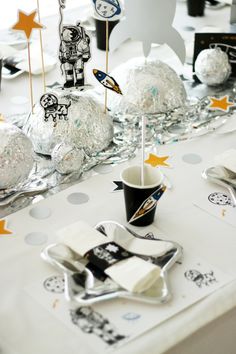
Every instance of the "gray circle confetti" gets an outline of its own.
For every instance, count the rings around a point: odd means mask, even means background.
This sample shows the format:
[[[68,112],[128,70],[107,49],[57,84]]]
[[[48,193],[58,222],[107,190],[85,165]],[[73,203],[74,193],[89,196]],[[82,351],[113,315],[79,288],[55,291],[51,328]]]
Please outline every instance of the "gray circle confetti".
[[[188,153],[190,154],[184,154],[182,158],[185,163],[190,164],[200,164],[202,161],[202,159],[200,155],[192,153]]]
[[[12,103],[18,105],[23,105],[28,103],[29,101],[30,100],[26,97],[22,96],[14,96],[16,97],[12,97],[11,100]]]
[[[41,220],[49,218],[51,215],[51,211],[48,207],[42,206],[37,206],[33,208],[32,208],[29,213],[31,217]]]
[[[100,174],[107,174],[111,172],[112,172],[112,167],[109,165],[99,165],[95,167],[94,166],[94,171]]]
[[[28,245],[37,246],[44,244],[47,242],[48,236],[46,234],[39,232],[34,232],[27,234],[25,237],[25,241]]]
[[[69,203],[76,205],[83,204],[87,203],[89,200],[89,196],[87,194],[83,193],[73,193],[69,195],[68,195],[67,199]]]

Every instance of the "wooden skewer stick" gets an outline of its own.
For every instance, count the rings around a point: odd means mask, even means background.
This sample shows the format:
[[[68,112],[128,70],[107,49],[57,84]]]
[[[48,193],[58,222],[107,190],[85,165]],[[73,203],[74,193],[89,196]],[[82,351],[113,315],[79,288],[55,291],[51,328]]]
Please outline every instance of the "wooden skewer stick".
[[[145,184],[145,176],[144,167],[145,161],[145,147],[146,131],[146,119],[143,115],[142,120],[142,157],[141,174],[141,185],[144,186]]]
[[[41,55],[42,71],[43,88],[43,92],[46,93],[46,86],[45,69],[44,54],[43,45],[42,32],[41,28],[39,32],[40,40],[40,47]],[[38,17],[39,23],[41,23],[40,8],[39,4],[39,0],[37,0],[37,7]]]
[[[30,93],[31,110],[32,115],[34,112],[34,106],[33,108],[34,104],[33,93],[32,74],[31,63],[30,46],[30,42],[28,38],[27,42],[28,56],[29,75],[29,79]]]
[[[108,74],[109,68],[109,22],[110,21],[106,20],[106,74]],[[108,91],[109,90],[105,89],[105,113],[107,113],[107,107],[108,95]]]

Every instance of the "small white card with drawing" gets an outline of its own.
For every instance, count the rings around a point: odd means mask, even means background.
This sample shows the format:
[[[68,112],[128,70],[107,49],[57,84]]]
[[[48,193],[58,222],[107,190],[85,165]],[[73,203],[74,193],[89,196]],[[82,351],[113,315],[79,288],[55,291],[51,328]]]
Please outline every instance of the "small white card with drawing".
[[[200,196],[197,200],[194,201],[194,205],[207,212],[208,213],[229,224],[236,227],[236,209],[233,205],[231,198],[228,192],[223,190],[219,190],[216,186],[215,190],[213,190]]]

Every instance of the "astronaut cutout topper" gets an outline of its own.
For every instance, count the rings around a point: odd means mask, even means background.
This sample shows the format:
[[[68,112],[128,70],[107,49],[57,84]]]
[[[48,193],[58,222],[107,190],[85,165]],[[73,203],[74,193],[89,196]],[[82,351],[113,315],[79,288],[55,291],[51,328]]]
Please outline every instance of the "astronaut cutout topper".
[[[64,88],[67,88],[84,86],[84,63],[88,61],[91,57],[90,50],[90,39],[85,30],[79,23],[76,26],[72,25],[63,25],[62,30],[61,36],[61,40],[59,52],[59,58],[65,77]]]

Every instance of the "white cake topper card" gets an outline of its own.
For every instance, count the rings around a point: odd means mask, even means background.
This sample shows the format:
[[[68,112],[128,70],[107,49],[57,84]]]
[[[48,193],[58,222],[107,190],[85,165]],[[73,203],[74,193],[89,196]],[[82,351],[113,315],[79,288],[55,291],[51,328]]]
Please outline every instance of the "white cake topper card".
[[[97,16],[103,20],[105,19],[111,21],[117,20],[121,15],[122,9],[121,11],[121,6],[118,0],[91,0],[93,1],[96,13]]]
[[[176,0],[126,0],[125,5],[125,19],[119,23],[117,25],[113,30],[110,37],[110,49],[114,50],[120,46],[125,40],[130,39],[141,41],[143,45],[144,56],[147,57],[151,50],[152,43],[161,44],[167,44],[178,56],[182,63],[184,64],[186,52],[184,41],[178,31],[172,26],[176,10]]]
[[[109,22],[112,21],[118,20],[119,16],[120,18],[122,13],[120,4],[119,0],[92,0],[94,4],[95,11],[98,18],[106,22],[106,32],[105,36],[106,48],[106,76],[108,75],[109,67],[109,52],[108,54],[109,48]],[[105,94],[105,114],[107,111],[107,99],[108,101],[107,87],[105,86],[106,87]],[[101,80],[99,80],[100,78],[100,74],[98,74],[98,75],[94,73],[97,79],[103,84]],[[104,74],[103,72],[102,75]]]
[[[59,35],[60,39],[59,54],[59,59],[61,63],[61,72],[64,76],[65,80],[64,84],[64,88],[70,89],[74,87],[84,87],[85,83],[85,64],[89,60],[91,56],[90,47],[90,38],[85,29],[78,21],[75,25],[68,24],[64,25],[64,15],[63,11],[66,7],[66,0],[58,0],[59,6],[60,21],[59,22]]]

